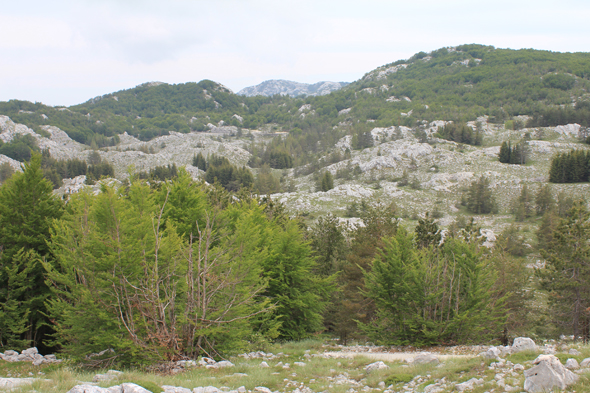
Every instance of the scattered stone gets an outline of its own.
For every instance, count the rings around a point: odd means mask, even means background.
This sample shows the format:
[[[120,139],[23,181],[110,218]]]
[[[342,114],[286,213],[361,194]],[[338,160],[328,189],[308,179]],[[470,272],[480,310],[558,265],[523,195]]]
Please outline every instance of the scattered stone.
[[[304,367],[306,366],[306,363],[302,362],[295,362],[293,363],[295,366]]]
[[[498,360],[501,354],[501,352],[498,348],[494,347],[490,347],[486,352],[479,353],[481,354],[478,355],[486,359],[494,359]]]
[[[533,363],[535,366],[524,372],[525,378],[524,388],[526,392],[533,393],[550,391],[556,388],[563,390],[568,386],[576,382],[578,378],[578,376],[565,368],[561,363],[558,358],[553,355],[539,355]]]
[[[212,386],[209,386],[205,387],[197,387],[193,389],[193,393],[218,393],[221,391],[217,388]]]
[[[193,391],[189,389],[181,387],[178,387],[165,385],[161,388],[165,390],[164,391],[163,393],[193,393]]]
[[[525,337],[517,337],[519,338],[515,338],[512,347],[512,352],[514,353],[523,351],[527,351],[529,350],[534,351],[538,350],[538,349],[535,343],[532,339]]]
[[[413,365],[432,364],[438,365],[440,362],[437,356],[431,353],[425,352],[417,355],[416,355],[411,363]]]
[[[570,358],[566,360],[565,367],[570,370],[576,369],[580,368],[580,367],[576,359]]]
[[[255,387],[254,390],[254,392],[267,393],[272,393],[272,392],[269,388],[265,387]]]
[[[573,348],[571,349],[570,349],[568,353],[571,355],[578,356],[582,355],[581,354],[581,352]]]
[[[35,379],[33,378],[0,378],[0,388],[6,388],[10,389],[15,388],[19,386],[28,385],[32,384]]]
[[[224,360],[216,363],[217,368],[222,368],[233,367],[235,366],[232,362]]]
[[[390,368],[384,362],[380,361],[379,362],[375,362],[370,364],[365,367],[365,371],[368,373],[369,373],[375,370],[386,369]]]
[[[259,366],[259,367],[264,368],[269,368],[269,366],[267,362],[266,361],[262,361]]]
[[[590,358],[587,358],[583,359],[581,363],[580,362],[580,367],[585,368],[590,366]]]
[[[473,378],[469,380],[459,384],[455,385],[455,389],[460,392],[468,390],[473,390],[476,385],[480,385],[484,383],[484,379],[481,379]]]

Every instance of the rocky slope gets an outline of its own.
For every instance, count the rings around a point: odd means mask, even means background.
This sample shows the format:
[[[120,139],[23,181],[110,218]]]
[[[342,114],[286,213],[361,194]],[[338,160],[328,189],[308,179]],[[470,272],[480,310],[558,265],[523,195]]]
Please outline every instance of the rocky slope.
[[[236,94],[250,97],[259,95],[264,96],[272,96],[276,94],[294,97],[302,95],[315,96],[325,95],[338,90],[349,84],[346,82],[332,82],[324,81],[313,84],[302,83],[284,80],[267,80],[255,86],[246,87]]]
[[[551,157],[558,152],[590,148],[578,142],[579,125],[571,125],[514,131],[487,122],[483,117],[478,122],[484,133],[483,146],[479,147],[459,144],[434,137],[433,133],[442,122],[431,122],[424,129],[429,137],[427,143],[422,142],[414,135],[416,130],[404,127],[375,128],[371,131],[375,145],[361,150],[351,150],[350,136],[343,137],[326,154],[350,152],[350,158],[325,167],[335,178],[335,187],[327,192],[317,192],[314,174],[300,175],[301,169],[273,170],[274,175],[285,179],[284,184],[291,184],[290,191],[271,196],[285,205],[292,214],[304,213],[314,218],[331,213],[342,218],[350,204],[363,202],[388,204],[395,203],[399,214],[411,227],[420,214],[436,211],[441,226],[447,226],[460,215],[466,214],[460,205],[461,197],[471,182],[483,175],[488,178],[499,206],[499,214],[476,216],[476,221],[490,232],[487,240],[494,241],[494,235],[512,223],[511,207],[525,183],[534,194],[547,181]],[[130,171],[146,171],[157,166],[172,164],[183,166],[196,178],[202,177],[203,173],[191,165],[193,156],[201,152],[206,156],[212,153],[226,157],[235,164],[246,165],[251,155],[246,149],[251,142],[268,141],[283,134],[242,129],[241,137],[237,136],[235,127],[216,127],[207,132],[182,134],[175,132],[144,142],[126,134],[121,135],[120,145],[99,150],[100,156],[114,165],[116,178],[123,181]],[[88,147],[72,140],[62,130],[49,126],[43,128],[51,135],[47,138],[37,134],[25,126],[12,122],[7,116],[0,116],[0,140],[9,141],[17,134],[33,134],[41,148],[49,148],[52,155],[59,159],[77,158],[86,159],[91,151]],[[531,135],[528,164],[524,166],[503,164],[498,161],[499,144],[506,140],[519,141],[527,133]],[[590,184],[556,184],[552,186],[555,195],[564,190],[573,198],[588,195]],[[83,186],[83,178],[64,182],[64,187],[58,192],[74,192]],[[0,162],[8,162],[17,169],[20,163],[0,155]],[[412,186],[402,186],[400,180],[405,173]]]

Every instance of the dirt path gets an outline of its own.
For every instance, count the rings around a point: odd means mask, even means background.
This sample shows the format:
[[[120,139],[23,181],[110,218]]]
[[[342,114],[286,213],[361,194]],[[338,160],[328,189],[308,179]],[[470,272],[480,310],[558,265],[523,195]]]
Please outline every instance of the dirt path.
[[[325,355],[335,358],[351,358],[359,356],[364,356],[374,360],[389,361],[391,362],[396,361],[404,361],[413,359],[420,352],[398,352],[394,353],[380,352],[349,352],[344,351],[340,352],[326,352]],[[461,358],[465,359],[474,357],[476,355],[457,355],[441,354],[433,353],[441,360],[445,360],[451,358]]]

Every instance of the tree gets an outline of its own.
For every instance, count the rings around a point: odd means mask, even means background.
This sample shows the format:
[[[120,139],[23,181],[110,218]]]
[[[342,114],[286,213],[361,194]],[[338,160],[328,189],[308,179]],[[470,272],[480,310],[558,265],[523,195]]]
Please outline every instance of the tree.
[[[510,163],[510,157],[512,150],[510,144],[510,142],[506,143],[507,142],[503,142],[500,148],[499,155],[498,154],[499,160],[499,162],[504,163]]]
[[[37,346],[43,351],[48,349],[44,341],[51,332],[46,315],[45,302],[49,295],[49,290],[45,282],[44,269],[38,262],[32,262],[38,259],[44,259],[49,262],[54,260],[47,244],[50,234],[51,220],[61,217],[63,209],[63,202],[52,193],[52,184],[44,178],[41,166],[41,154],[34,153],[29,163],[23,164],[23,172],[16,173],[0,187],[0,245],[2,252],[0,259],[0,264],[11,273],[6,275],[0,283],[0,288],[9,286],[9,281],[26,270],[27,276],[31,283],[30,289],[20,293],[16,299],[14,293],[10,299],[17,300],[29,308],[27,325],[28,329],[20,339],[26,340],[29,344]],[[22,252],[34,252],[37,257],[27,254],[30,261],[26,263],[22,262]],[[14,268],[15,264],[20,266],[15,272]]]
[[[535,208],[537,215],[542,216],[548,211],[552,210],[555,206],[555,201],[549,184],[546,184],[540,188],[537,193],[535,199],[535,204],[536,204]]]
[[[269,283],[264,295],[270,298],[276,306],[274,313],[281,324],[279,331],[281,339],[298,340],[304,338],[322,329],[323,323],[322,316],[330,295],[334,288],[332,276],[321,278],[313,273],[316,267],[309,244],[304,242],[300,231],[295,222],[289,221],[283,231],[275,231],[269,251],[269,256],[262,260],[263,274]]]
[[[575,340],[583,337],[588,339],[590,326],[590,320],[587,310],[590,304],[590,214],[582,201],[577,201],[552,234],[553,240],[545,250],[540,250],[546,261],[545,269],[537,271],[541,279],[541,287],[549,293],[551,306],[557,323],[570,328]]]
[[[467,192],[466,198],[464,201],[468,211],[473,214],[487,214],[495,212],[497,208],[495,200],[491,189],[489,180],[483,175],[477,180],[472,182]]]
[[[325,171],[323,175],[322,175],[319,183],[318,188],[319,191],[326,192],[334,188],[333,176],[332,175],[329,171]]]
[[[409,345],[424,346],[445,343],[466,343],[497,335],[504,319],[502,310],[503,301],[492,297],[492,287],[495,281],[495,274],[475,244],[459,239],[448,239],[440,249],[431,247],[416,250],[412,236],[401,227],[394,236],[386,240],[384,249],[379,251],[373,262],[371,270],[365,272],[367,294],[375,303],[377,309],[376,318],[369,323],[362,323],[361,327],[372,340],[389,345]]]
[[[527,184],[524,184],[520,195],[513,202],[513,213],[517,221],[523,221],[527,218],[532,217],[534,210],[533,198],[532,194],[528,190]]]
[[[268,283],[263,277],[261,261],[268,257],[269,223],[262,207],[253,201],[243,201],[223,209],[201,207],[197,202],[201,194],[193,188],[188,189],[189,196],[185,205],[190,207],[190,219],[197,217],[195,224],[182,222],[183,236],[177,232],[174,221],[184,195],[179,189],[166,191],[164,196],[140,182],[132,180],[130,188],[117,190],[105,186],[98,196],[82,193],[72,196],[64,220],[55,223],[51,246],[59,262],[56,266],[45,264],[54,295],[49,304],[49,310],[56,323],[56,339],[66,353],[77,359],[106,348],[113,348],[120,364],[168,360],[205,355],[218,357],[230,350],[241,349],[254,333],[255,317],[271,310],[270,300],[262,294]],[[167,212],[168,199],[174,193],[176,208]],[[277,331],[271,324],[267,331]]]
[[[424,217],[419,218],[418,223],[414,231],[415,235],[415,241],[418,248],[423,248],[431,246],[438,247],[442,239],[441,231],[440,230],[434,219],[430,218],[427,212]]]

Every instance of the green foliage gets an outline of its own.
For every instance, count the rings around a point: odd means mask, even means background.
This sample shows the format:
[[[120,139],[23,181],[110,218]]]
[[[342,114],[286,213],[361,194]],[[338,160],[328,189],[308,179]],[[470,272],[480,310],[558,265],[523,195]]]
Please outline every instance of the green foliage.
[[[540,252],[546,260],[545,268],[537,271],[541,282],[541,287],[549,293],[549,299],[555,320],[558,324],[569,327],[575,339],[581,338],[590,325],[590,321],[586,311],[590,305],[588,301],[590,297],[590,246],[588,242],[590,238],[590,214],[582,201],[577,201],[570,210],[565,218],[561,220],[551,235],[551,241]]]
[[[325,171],[318,181],[317,187],[316,187],[318,191],[326,192],[334,188],[334,182],[333,177],[330,171]]]
[[[497,209],[497,206],[491,190],[489,180],[483,175],[477,180],[472,182],[467,192],[463,197],[462,203],[467,207],[468,212],[475,214],[484,214],[495,213]]]
[[[193,160],[192,165],[203,171],[207,171],[207,164],[206,160],[201,152],[200,152],[195,156],[194,155]]]
[[[252,317],[270,309],[269,299],[260,296],[266,285],[260,262],[267,253],[264,241],[269,225],[262,208],[253,202],[232,206],[222,211],[207,206],[206,195],[194,187],[187,189],[179,186],[156,191],[134,180],[128,189],[116,191],[106,186],[97,197],[82,193],[71,197],[64,220],[55,223],[52,239],[52,249],[60,264],[55,267],[45,264],[55,294],[49,303],[52,317],[56,320],[56,342],[63,346],[65,352],[78,359],[104,348],[113,348],[122,363],[174,359],[180,356],[215,355],[240,348],[253,331]],[[190,222],[179,223],[186,236],[179,235],[172,220],[183,206],[181,201],[191,201],[183,205],[190,208],[187,221],[204,213],[195,233],[188,233]],[[180,174],[181,181],[186,181],[186,174]],[[167,212],[170,199],[172,211]],[[163,227],[165,216],[169,219]]]
[[[501,163],[514,164],[522,165],[526,164],[526,161],[528,153],[528,145],[524,139],[517,144],[513,148],[510,143],[503,142],[501,146],[500,151],[498,156]]]
[[[478,129],[474,133],[474,130],[470,127],[465,124],[449,123],[442,127],[438,128],[437,136],[454,142],[467,144],[474,145],[482,145],[482,136]]]
[[[438,247],[442,239],[442,234],[435,221],[426,213],[424,217],[419,218],[418,223],[414,231],[415,235],[415,240],[417,248],[434,247]]]
[[[20,162],[29,161],[31,157],[32,152],[39,151],[37,140],[30,134],[16,134],[10,142],[4,143],[0,140],[0,153]]]
[[[459,239],[448,239],[440,249],[430,247],[417,250],[414,244],[413,237],[400,227],[394,237],[386,240],[386,247],[377,254],[370,271],[364,272],[368,296],[375,301],[377,312],[376,319],[368,324],[361,324],[361,328],[368,334],[369,338],[388,345],[409,345],[424,346],[445,343],[480,341],[498,334],[499,329],[503,322],[502,300],[492,301],[491,289],[496,279],[493,271],[478,250],[476,245]]]
[[[590,152],[582,150],[573,150],[568,153],[559,153],[554,156],[552,160],[549,172],[549,181],[553,183],[570,183],[585,182],[589,181],[590,167]]]
[[[316,264],[312,256],[312,250],[309,244],[303,242],[301,233],[296,223],[290,220],[282,232],[274,234],[268,257],[264,259],[262,263],[265,277],[270,281],[264,295],[270,297],[276,305],[275,315],[280,323],[279,335],[280,339],[295,340],[305,338],[321,329],[323,324],[322,315],[325,309],[329,296],[334,289],[333,276],[323,277],[317,276],[312,273],[316,268]]]
[[[250,188],[253,184],[254,178],[250,170],[244,166],[240,168],[230,163],[230,162],[226,157],[218,156],[214,155],[209,156],[206,164],[207,168],[205,177],[206,181],[212,184],[217,182],[228,191],[237,191],[243,187]]]
[[[147,179],[159,181],[163,181],[175,178],[178,174],[178,169],[174,163],[172,165],[168,164],[167,166],[157,166],[153,168],[148,172],[141,172],[137,175],[139,179]]]
[[[9,163],[5,162],[1,164],[0,165],[0,183],[2,183],[9,179],[14,173],[15,171],[13,167],[9,164]]]
[[[521,222],[528,218],[533,217],[535,210],[534,201],[532,193],[528,189],[528,187],[525,183],[522,188],[521,193],[513,202],[512,211],[515,216],[516,220]]]
[[[267,195],[279,192],[280,190],[280,181],[273,175],[269,165],[264,164],[259,170],[254,183],[254,190],[260,195]]]
[[[555,207],[555,200],[549,184],[544,184],[538,191],[535,197],[535,208],[537,215],[541,216]]]
[[[41,167],[41,154],[34,153],[30,162],[23,165],[23,172],[16,173],[0,187],[0,245],[1,251],[0,262],[3,272],[0,288],[5,288],[9,291],[0,296],[5,312],[9,312],[13,316],[19,312],[28,316],[27,322],[18,321],[19,325],[15,325],[15,317],[9,317],[13,324],[12,331],[16,334],[24,325],[28,330],[17,337],[8,338],[4,336],[3,340],[21,340],[29,345],[38,345],[43,351],[42,341],[50,331],[46,314],[45,302],[49,295],[49,290],[44,280],[44,270],[36,260],[43,257],[49,264],[54,261],[47,244],[52,220],[61,217],[63,206],[62,201],[53,195],[51,183],[44,179]],[[14,307],[15,300],[22,309],[16,311],[8,311]],[[23,284],[23,290],[18,287]]]

